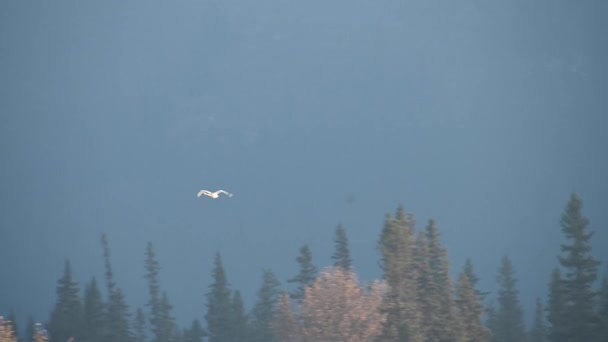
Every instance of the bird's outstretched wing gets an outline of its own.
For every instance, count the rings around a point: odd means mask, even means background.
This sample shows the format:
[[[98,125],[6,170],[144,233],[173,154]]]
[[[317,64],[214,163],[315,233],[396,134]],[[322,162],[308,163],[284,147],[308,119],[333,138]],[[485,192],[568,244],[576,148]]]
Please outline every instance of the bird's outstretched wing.
[[[223,193],[229,196],[230,197],[231,197],[234,195],[230,193],[223,190],[218,190],[217,193]]]
[[[206,190],[200,190],[197,195],[197,197],[199,197],[203,195],[207,195],[210,194],[210,191]]]

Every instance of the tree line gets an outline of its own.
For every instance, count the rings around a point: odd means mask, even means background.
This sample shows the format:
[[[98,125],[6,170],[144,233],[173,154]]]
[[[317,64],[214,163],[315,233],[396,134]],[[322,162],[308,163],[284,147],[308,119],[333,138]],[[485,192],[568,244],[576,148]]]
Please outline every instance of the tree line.
[[[0,342],[61,341],[112,342],[341,342],[388,341],[481,342],[608,341],[608,278],[597,281],[600,262],[591,255],[591,239],[594,233],[588,229],[589,220],[582,214],[582,200],[572,193],[561,216],[560,225],[564,238],[557,264],[548,281],[548,294],[545,301],[537,297],[532,327],[526,329],[515,270],[509,256],[503,256],[496,277],[498,288],[495,298],[496,304],[484,304],[489,294],[477,288],[478,277],[475,273],[472,261],[468,258],[455,280],[451,278],[447,249],[441,244],[439,231],[433,218],[428,220],[423,229],[418,229],[413,215],[400,206],[394,214],[387,214],[377,244],[383,278],[367,283],[360,281],[353,269],[346,231],[341,224],[335,228],[333,265],[320,269],[315,266],[309,245],[301,246],[296,258],[298,272],[286,282],[294,289],[283,291],[280,282],[270,269],[263,270],[255,304],[249,312],[245,310],[240,290],[230,288],[220,253],[215,254],[212,273],[213,281],[206,294],[205,324],[196,319],[187,327],[179,328],[172,315],[173,309],[167,293],[161,289],[158,278],[161,268],[151,243],[146,245],[144,266],[149,298],[145,308],[130,309],[123,293],[114,280],[107,237],[102,233],[101,240],[105,271],[103,284],[98,284],[95,277],[85,284],[83,294],[73,276],[69,260],[65,262],[64,271],[57,284],[57,300],[48,320],[42,325],[29,317],[23,338],[17,336],[18,327],[12,312],[5,319],[0,315]],[[102,296],[100,286],[105,286],[106,296]]]

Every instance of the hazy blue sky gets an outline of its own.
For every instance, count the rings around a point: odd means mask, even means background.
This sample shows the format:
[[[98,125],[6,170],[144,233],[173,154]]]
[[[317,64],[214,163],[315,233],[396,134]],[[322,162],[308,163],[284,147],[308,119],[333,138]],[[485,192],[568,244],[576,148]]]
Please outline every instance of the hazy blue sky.
[[[346,226],[356,270],[365,281],[381,276],[375,247],[386,211],[392,213],[401,202],[422,228],[430,217],[436,220],[456,273],[471,256],[484,290],[494,290],[497,266],[505,253],[513,259],[525,308],[530,309],[536,296],[544,296],[562,239],[558,220],[571,192],[580,193],[594,234],[595,255],[608,262],[608,252],[598,249],[608,244],[608,161],[606,150],[608,143],[608,1],[525,0],[511,1],[336,0],[288,1],[28,1],[7,0],[0,3],[0,271],[0,314],[12,307],[21,318],[32,312],[37,319],[46,319],[55,301],[55,284],[68,257],[81,284],[102,275],[101,231],[108,234],[116,277],[132,308],[147,302],[143,263],[146,242],[152,241],[161,265],[161,286],[167,290],[179,323],[203,318],[214,253],[221,252],[231,285],[241,290],[250,308],[264,267],[272,268],[283,283],[297,272],[295,260],[300,245],[310,243],[317,266],[329,266],[334,228],[340,222]],[[216,201],[195,198],[200,188],[223,188],[236,194]]]

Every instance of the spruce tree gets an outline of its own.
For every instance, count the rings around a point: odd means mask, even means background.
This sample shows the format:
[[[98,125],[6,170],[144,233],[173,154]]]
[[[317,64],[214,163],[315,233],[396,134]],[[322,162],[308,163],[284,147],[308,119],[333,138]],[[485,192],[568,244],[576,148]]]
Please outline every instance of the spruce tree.
[[[566,306],[566,299],[564,289],[564,284],[562,278],[561,273],[559,268],[555,268],[552,272],[549,287],[549,297],[547,307],[547,318],[549,323],[548,332],[549,340],[557,342],[569,340],[566,321],[567,317],[565,310]]]
[[[456,340],[459,334],[458,320],[456,316],[456,307],[452,293],[452,284],[449,272],[449,263],[447,251],[442,245],[440,241],[440,236],[434,220],[430,219],[426,227],[426,238],[428,242],[428,255],[430,271],[430,278],[433,285],[430,295],[439,306],[437,313],[433,317],[433,323],[430,324],[430,333],[434,340],[440,341],[449,340]]]
[[[97,286],[96,278],[95,280],[94,276],[90,283],[85,287],[84,302],[84,340],[88,342],[101,342],[105,341],[104,331],[105,317],[104,305],[101,294]]]
[[[563,281],[565,305],[564,310],[564,327],[565,337],[571,340],[588,341],[593,340],[596,328],[597,317],[593,307],[596,294],[591,288],[597,277],[597,268],[601,263],[590,255],[591,249],[590,240],[593,234],[587,228],[589,221],[582,213],[582,201],[576,194],[572,194],[560,220],[561,229],[569,243],[560,245],[563,255],[559,257],[560,264],[565,270]]]
[[[334,261],[334,266],[341,267],[346,270],[351,270],[352,264],[348,243],[348,240],[346,232],[343,226],[340,223],[336,228],[334,242],[335,246],[335,250],[332,258]]]
[[[122,291],[118,288],[116,288],[109,298],[108,305],[108,324],[110,333],[113,337],[112,341],[119,342],[127,342],[131,340],[130,323],[129,325],[130,317],[129,309]]]
[[[36,324],[35,326],[35,321],[32,315],[28,315],[27,326],[26,324],[25,335],[23,341],[26,342],[33,342],[34,340],[35,330]]]
[[[414,258],[415,276],[416,276],[417,310],[419,311],[422,322],[427,322],[427,324],[422,324],[420,332],[425,341],[436,341],[436,337],[432,335],[431,324],[438,321],[438,316],[440,312],[441,304],[435,294],[438,293],[436,284],[432,281],[432,277],[429,262],[428,243],[425,232],[419,232],[416,239]]]
[[[380,265],[383,271],[383,278],[388,286],[388,292],[385,296],[380,311],[386,314],[386,320],[383,325],[382,333],[378,340],[383,341],[421,341],[423,338],[420,327],[420,314],[417,309],[416,296],[416,282],[414,262],[414,245],[413,228],[414,221],[405,211],[400,205],[394,218],[390,214],[386,214],[385,223],[378,244],[378,249],[381,255]]]
[[[145,316],[143,311],[141,308],[137,308],[135,316],[135,320],[133,325],[134,327],[134,334],[133,338],[134,342],[145,342],[146,340],[146,325]]]
[[[523,319],[523,311],[520,305],[519,298],[519,292],[516,285],[517,281],[512,263],[508,256],[503,256],[497,277],[497,281],[499,285],[498,298],[498,310],[496,316],[496,324],[493,341],[500,342],[525,341],[525,333]]]
[[[252,310],[252,320],[251,324],[252,330],[252,342],[271,342],[275,341],[275,337],[271,327],[272,320],[275,316],[275,311],[279,293],[279,288],[280,284],[272,271],[263,269],[262,284],[257,293],[258,298]]]
[[[148,290],[150,298],[147,304],[150,308],[150,324],[154,337],[152,342],[163,342],[158,339],[162,335],[161,318],[161,298],[159,282],[158,278],[160,267],[155,255],[152,244],[149,241],[147,244],[145,266],[146,272],[145,277],[148,282]]]
[[[173,342],[175,335],[178,330],[175,324],[174,318],[171,315],[172,305],[170,304],[168,296],[166,292],[163,292],[161,297],[159,309],[158,326],[158,333],[156,341],[161,342]]]
[[[207,294],[208,301],[207,308],[208,310],[206,316],[208,333],[210,338],[210,342],[232,342],[233,333],[232,329],[233,315],[231,297],[231,292],[229,288],[221,257],[219,253],[217,253],[214,260],[213,279],[214,280],[210,287],[210,291]]]
[[[312,255],[309,246],[306,244],[301,247],[299,251],[300,253],[296,260],[299,266],[299,273],[295,276],[287,281],[289,283],[295,283],[299,285],[296,290],[290,293],[291,298],[298,300],[299,303],[304,299],[305,288],[313,283],[316,278],[317,272],[317,268],[313,265],[312,260]]]
[[[481,321],[483,313],[483,306],[480,301],[479,295],[477,294],[467,273],[463,271],[458,278],[457,295],[458,317],[461,323],[461,336],[462,341],[471,342],[482,342],[487,340],[489,335]]]
[[[234,341],[245,341],[250,338],[249,334],[248,325],[248,318],[245,312],[244,305],[241,294],[239,290],[234,290],[232,298],[232,309],[233,319],[232,328],[234,335]]]
[[[207,335],[205,331],[198,320],[194,320],[189,328],[185,329],[182,339],[183,342],[203,342],[203,338]],[[241,341],[245,341],[243,340],[238,340]]]
[[[105,234],[101,234],[101,239],[104,261],[106,283],[108,294],[108,299],[106,305],[106,316],[103,324],[105,329],[104,340],[108,341],[123,342],[127,342],[131,340],[129,322],[130,318],[129,309],[122,292],[116,285],[113,278],[113,274],[110,259],[110,252],[108,242]]]
[[[494,341],[496,337],[495,336],[495,331],[497,330],[497,326],[496,309],[493,303],[491,303],[486,306],[485,311],[486,318],[485,322],[485,326],[490,336],[489,341]]]
[[[49,331],[51,340],[56,341],[65,341],[70,337],[80,340],[83,335],[83,312],[82,303],[79,294],[78,283],[73,280],[71,266],[69,260],[65,260],[64,275],[58,280],[57,291],[57,301],[51,315],[49,325]]]
[[[598,341],[604,342],[608,342],[608,277],[604,276],[602,280],[599,293],[598,318],[598,328],[597,333]]]
[[[533,325],[529,337],[529,342],[546,342],[546,330],[544,320],[544,310],[542,302],[540,298],[537,298],[536,301],[534,319]]]
[[[485,297],[490,293],[488,292],[483,292],[477,289],[477,284],[479,280],[479,279],[475,273],[474,268],[472,262],[470,258],[465,259],[465,263],[463,271],[467,276],[469,279],[472,286],[475,290],[476,294],[480,297],[481,302],[485,301]]]

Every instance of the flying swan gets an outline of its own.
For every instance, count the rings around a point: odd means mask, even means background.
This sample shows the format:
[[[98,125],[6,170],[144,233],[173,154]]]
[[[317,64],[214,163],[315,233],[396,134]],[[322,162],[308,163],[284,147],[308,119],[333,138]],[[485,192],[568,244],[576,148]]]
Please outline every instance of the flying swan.
[[[201,197],[203,195],[216,199],[218,198],[220,193],[222,193],[228,195],[228,197],[232,197],[234,195],[223,190],[218,190],[214,192],[213,192],[206,190],[200,190],[197,195],[197,197]]]

